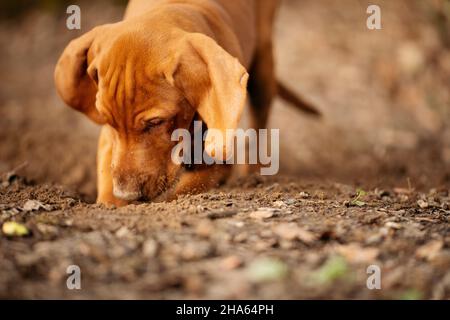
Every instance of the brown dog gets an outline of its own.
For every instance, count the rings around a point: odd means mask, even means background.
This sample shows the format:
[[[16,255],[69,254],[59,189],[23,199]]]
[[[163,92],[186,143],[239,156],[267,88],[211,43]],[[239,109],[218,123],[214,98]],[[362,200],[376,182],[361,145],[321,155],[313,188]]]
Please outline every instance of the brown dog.
[[[224,130],[237,128],[245,104],[247,89],[250,95],[253,129],[265,128],[271,103],[277,92],[306,111],[316,111],[293,96],[285,87],[278,87],[274,73],[272,46],[272,26],[278,0],[134,0],[129,3],[124,20],[118,23],[99,26],[69,44],[61,56],[55,71],[55,81],[58,92],[67,104],[103,126],[98,146],[98,203],[123,205],[136,200],[170,199],[179,194],[198,192],[217,185],[229,176],[230,167],[226,165],[196,166],[189,168],[171,162],[171,151],[176,143],[170,140],[172,131],[178,128],[190,129],[194,119],[200,118],[210,128]],[[205,149],[212,150],[211,144],[217,143],[206,136]],[[216,146],[228,152],[227,145]]]

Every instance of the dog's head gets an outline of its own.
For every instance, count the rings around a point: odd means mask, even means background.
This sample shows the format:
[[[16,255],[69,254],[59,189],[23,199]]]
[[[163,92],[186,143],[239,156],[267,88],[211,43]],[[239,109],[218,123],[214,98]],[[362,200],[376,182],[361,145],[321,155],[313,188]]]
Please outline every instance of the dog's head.
[[[189,129],[196,112],[209,128],[215,128],[223,131],[237,127],[245,102],[248,74],[243,66],[212,39],[202,34],[177,31],[165,32],[156,30],[144,31],[139,26],[131,28],[125,22],[98,27],[71,42],[64,51],[56,67],[55,76],[56,87],[60,95],[69,106],[85,114],[98,124],[109,126],[112,142],[112,161],[111,166],[114,196],[126,200],[151,199],[159,195],[176,181],[181,166],[171,161],[171,151],[176,142],[171,141],[171,133],[178,128]],[[214,156],[212,150],[223,148],[225,156],[230,150],[226,144],[218,146],[217,142],[207,136],[205,142],[205,150]]]

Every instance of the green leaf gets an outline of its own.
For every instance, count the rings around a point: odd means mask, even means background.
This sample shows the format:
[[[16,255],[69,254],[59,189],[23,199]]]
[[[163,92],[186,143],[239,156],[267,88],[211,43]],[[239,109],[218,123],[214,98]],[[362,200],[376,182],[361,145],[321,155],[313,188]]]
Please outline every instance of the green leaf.
[[[409,289],[401,294],[400,296],[400,300],[421,300],[423,296],[422,292],[418,291],[420,290],[413,289]]]
[[[367,194],[363,189],[358,188],[356,192],[356,195],[350,202],[351,205],[356,206],[362,207],[363,206],[367,204],[359,199]]]
[[[267,281],[280,280],[284,278],[288,273],[288,267],[281,261],[276,259],[270,258],[262,258],[256,260],[250,264],[247,270],[250,279],[256,282],[263,282]]]
[[[339,256],[333,256],[324,263],[322,267],[313,273],[312,278],[313,281],[320,284],[326,284],[331,283],[338,279],[345,277],[348,273],[349,269],[346,261],[343,257]]]
[[[353,201],[352,202],[353,205],[361,207],[366,205],[367,204],[363,201],[357,200]]]

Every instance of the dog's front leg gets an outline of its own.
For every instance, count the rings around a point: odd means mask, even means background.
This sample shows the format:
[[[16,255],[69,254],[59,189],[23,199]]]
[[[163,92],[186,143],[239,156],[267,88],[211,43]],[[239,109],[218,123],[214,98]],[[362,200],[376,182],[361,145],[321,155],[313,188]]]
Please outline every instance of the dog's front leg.
[[[179,195],[188,194],[197,194],[219,186],[227,180],[231,174],[232,168],[230,165],[214,165],[208,167],[183,173],[180,178],[177,184],[159,200],[170,201],[176,199]]]
[[[97,159],[97,187],[98,191],[97,202],[109,206],[113,205],[118,206],[123,206],[128,204],[128,202],[123,200],[117,199],[113,194],[113,182],[111,172],[112,144],[112,136],[110,130],[112,129],[108,126],[104,125],[101,131],[99,141]]]

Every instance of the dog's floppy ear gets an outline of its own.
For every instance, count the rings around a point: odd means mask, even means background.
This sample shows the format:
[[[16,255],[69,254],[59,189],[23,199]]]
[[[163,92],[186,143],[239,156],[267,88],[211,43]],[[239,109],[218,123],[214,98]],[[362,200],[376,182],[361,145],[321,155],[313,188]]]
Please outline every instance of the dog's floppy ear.
[[[170,82],[182,91],[188,101],[197,111],[210,130],[222,133],[224,142],[216,139],[217,135],[212,133],[207,135],[205,141],[205,150],[210,156],[225,160],[232,152],[232,139],[224,140],[227,129],[236,130],[245,105],[247,90],[248,73],[238,60],[227,52],[211,38],[199,33],[186,33],[183,38],[181,45],[182,49],[178,47],[177,56],[172,58],[172,67],[166,77]],[[215,154],[216,149],[222,151],[222,156]]]
[[[90,68],[90,72],[88,72],[88,54],[92,44],[100,29],[97,27],[80,37],[70,42],[62,54],[56,66],[54,77],[57,90],[59,94],[66,104],[76,110],[84,113],[96,123],[103,124],[104,120],[95,107],[96,95],[97,94],[96,77],[97,77],[95,68]]]

